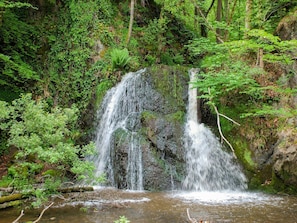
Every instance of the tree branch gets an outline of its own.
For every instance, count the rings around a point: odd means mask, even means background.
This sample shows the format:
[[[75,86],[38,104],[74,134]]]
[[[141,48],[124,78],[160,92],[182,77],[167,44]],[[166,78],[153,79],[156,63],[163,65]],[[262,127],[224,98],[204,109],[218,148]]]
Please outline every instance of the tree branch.
[[[51,204],[43,209],[39,217],[37,217],[39,218],[32,222],[33,223],[37,223],[42,217],[45,211],[51,207],[54,203],[53,201]]]
[[[18,223],[18,221],[22,218],[20,217],[24,216],[24,210],[22,210],[21,213],[18,218],[13,221],[12,223]]]
[[[240,126],[240,124],[229,117],[223,114],[219,113],[219,115],[223,117],[237,125]]]
[[[221,128],[220,119],[220,115],[228,119],[228,120],[232,120],[235,123],[237,123],[230,118],[227,118],[227,116],[220,114],[217,108],[214,103],[211,103],[212,105],[213,106],[217,116],[217,124],[219,132],[221,137],[229,146],[232,152],[234,157],[237,159],[237,157],[235,153],[234,149],[232,145],[225,137],[222,132]],[[210,88],[208,88],[209,95],[211,95],[210,92]],[[211,100],[209,101],[211,102]]]
[[[212,0],[210,7],[208,9],[205,14],[205,17],[206,19],[210,11],[214,4],[215,0]]]
[[[220,43],[224,43],[223,39],[216,33],[216,31],[211,25],[208,21],[207,19],[200,8],[196,3],[195,1],[192,1],[195,7],[198,11],[201,16],[204,20],[207,27],[216,35],[217,39]]]
[[[196,220],[192,218],[191,217],[189,213],[189,208],[187,208],[187,214],[188,220],[192,223],[198,223],[197,220]]]

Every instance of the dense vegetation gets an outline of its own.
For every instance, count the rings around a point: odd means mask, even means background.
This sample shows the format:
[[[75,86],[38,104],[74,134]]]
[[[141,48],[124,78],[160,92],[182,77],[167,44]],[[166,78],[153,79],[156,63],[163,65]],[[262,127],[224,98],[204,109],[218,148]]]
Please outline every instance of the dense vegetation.
[[[216,106],[229,116],[236,119],[240,116],[243,123],[252,117],[258,117],[266,119],[268,123],[277,124],[272,120],[292,117],[296,115],[296,109],[292,104],[280,105],[284,98],[289,100],[296,91],[288,84],[288,80],[297,73],[290,66],[297,44],[296,40],[281,40],[275,33],[279,24],[286,18],[296,18],[296,2],[289,0],[274,1],[264,0],[203,0],[199,1],[185,0],[150,0],[138,2],[134,0],[128,1],[100,0],[49,0],[9,1],[0,0],[0,98],[1,102],[0,107],[1,134],[0,155],[12,154],[6,177],[2,178],[2,183],[8,185],[24,189],[37,182],[42,183],[50,190],[54,191],[59,185],[50,188],[46,180],[59,179],[54,182],[63,182],[67,177],[73,180],[85,174],[84,170],[91,170],[90,165],[80,160],[90,152],[88,119],[90,119],[87,110],[93,107],[95,94],[98,102],[106,90],[121,78],[124,72],[158,64],[201,67],[201,81],[196,84],[205,100]],[[225,122],[225,132],[232,134],[233,126]],[[35,190],[35,196],[39,196]]]

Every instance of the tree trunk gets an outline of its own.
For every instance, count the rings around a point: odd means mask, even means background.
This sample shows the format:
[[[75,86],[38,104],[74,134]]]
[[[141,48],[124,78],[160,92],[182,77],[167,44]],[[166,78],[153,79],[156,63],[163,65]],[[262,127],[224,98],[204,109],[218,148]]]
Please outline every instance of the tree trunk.
[[[247,34],[248,32],[251,28],[251,23],[252,7],[252,0],[246,0],[246,9],[245,24],[245,38],[249,37],[248,36]]]
[[[259,48],[258,53],[257,59],[258,58],[257,64],[260,68],[264,69],[264,62],[263,57],[264,53],[263,52],[263,48]]]
[[[222,0],[218,0],[217,3],[216,19],[217,22],[221,22],[222,20]],[[217,38],[221,36],[222,30],[220,28],[216,28],[216,32],[217,42],[218,43],[222,42]]]
[[[207,11],[206,11],[202,8],[200,8],[198,4],[194,3],[195,7],[195,16],[201,16],[203,18],[205,22],[206,23],[201,23],[200,28],[200,35],[203,37],[207,38],[208,34],[207,29],[207,24],[204,24],[209,22],[207,22],[207,17],[214,4],[215,0],[212,0],[212,1]],[[204,0],[203,3],[204,4],[205,4]]]
[[[228,28],[230,24],[231,24],[235,10],[236,4],[237,4],[237,0],[235,0],[232,7],[230,12],[229,13],[228,11],[228,16],[226,16],[226,20],[227,26]],[[229,32],[227,29],[225,32],[224,41],[227,41],[229,37]],[[227,10],[229,11],[229,9]]]
[[[130,11],[130,16],[129,27],[127,39],[126,44],[127,46],[129,43],[131,38],[133,25],[134,19],[134,14],[135,0],[131,0]]]

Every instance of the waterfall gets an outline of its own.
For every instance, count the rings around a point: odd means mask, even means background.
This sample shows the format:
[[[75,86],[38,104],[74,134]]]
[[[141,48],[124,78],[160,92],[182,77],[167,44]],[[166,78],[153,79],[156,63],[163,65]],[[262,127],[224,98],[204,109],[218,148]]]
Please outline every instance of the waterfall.
[[[158,94],[154,92],[151,83],[144,74],[146,69],[137,72],[126,74],[118,84],[107,92],[102,102],[97,114],[98,124],[96,127],[96,133],[95,142],[98,153],[88,159],[94,163],[96,171],[94,176],[106,175],[107,180],[106,185],[134,190],[143,190],[144,186],[143,174],[148,174],[149,169],[143,170],[145,165],[147,169],[147,163],[143,165],[143,160],[148,161],[148,157],[149,148],[145,147],[148,140],[145,135],[141,135],[141,114],[144,110],[155,109],[162,111],[163,107],[155,101],[160,99]],[[246,181],[245,177],[231,155],[223,150],[218,140],[208,127],[198,121],[202,118],[198,116],[197,90],[192,88],[190,83],[188,91],[188,104],[187,119],[185,125],[184,144],[186,167],[186,175],[182,183],[183,189],[188,190],[206,191],[213,190],[225,190],[246,189]],[[177,175],[175,166],[170,166],[170,175],[168,181],[174,189],[175,181],[174,176]],[[196,71],[190,70],[192,82],[195,77]],[[154,168],[156,161],[152,159],[149,168]],[[160,151],[165,147],[159,147]]]
[[[95,142],[98,153],[97,155],[90,158],[95,164],[96,170],[95,176],[99,176],[105,173],[109,184],[116,186],[114,171],[114,167],[115,163],[114,158],[114,151],[113,141],[117,130],[121,129],[123,131],[129,136],[128,160],[126,176],[120,176],[126,179],[127,185],[127,189],[138,190],[143,190],[142,173],[142,155],[139,140],[135,135],[133,131],[137,123],[133,123],[133,115],[141,114],[143,107],[146,86],[141,80],[141,74],[146,70],[144,69],[134,73],[129,73],[123,77],[120,83],[108,91],[104,98],[97,115],[99,123],[96,130],[96,137]]]
[[[186,167],[187,174],[183,182],[183,189],[189,190],[202,191],[231,190],[235,190],[246,189],[246,179],[239,166],[235,164],[232,155],[222,150],[221,144],[214,134],[202,123],[198,123],[197,104],[197,90],[190,85],[197,77],[197,70],[191,68],[190,73],[190,81],[188,95],[189,95],[188,102],[187,121],[186,119],[184,140],[186,155]]]

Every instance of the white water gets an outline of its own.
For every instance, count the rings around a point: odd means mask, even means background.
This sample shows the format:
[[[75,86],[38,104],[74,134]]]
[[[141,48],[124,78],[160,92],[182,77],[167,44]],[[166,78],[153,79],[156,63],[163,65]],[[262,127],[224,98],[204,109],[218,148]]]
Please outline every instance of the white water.
[[[99,123],[96,135],[96,149],[99,153],[90,159],[95,163],[96,169],[96,177],[106,173],[109,183],[114,187],[116,183],[114,179],[113,152],[113,140],[115,131],[121,129],[129,134],[130,134],[130,139],[128,155],[128,168],[126,175],[127,185],[127,189],[136,190],[143,190],[142,173],[142,155],[141,150],[139,147],[139,140],[133,135],[133,130],[129,129],[129,131],[126,129],[136,125],[129,116],[136,114],[142,111],[142,106],[144,102],[140,96],[141,93],[139,89],[145,89],[145,83],[141,83],[139,79],[144,70],[139,71],[134,73],[130,73],[124,76],[122,80],[119,84],[108,91],[101,106],[101,108],[98,113]]]
[[[197,89],[193,88],[190,83],[189,88],[189,93],[187,119],[185,127],[185,145],[186,155],[187,175],[183,182],[183,189],[195,191],[209,191],[232,190],[239,190],[246,189],[246,179],[239,166],[234,163],[233,158],[230,154],[222,150],[221,144],[214,134],[203,123],[198,123],[197,102]],[[196,78],[196,72],[193,68],[190,72],[190,78],[192,83]]]

